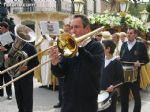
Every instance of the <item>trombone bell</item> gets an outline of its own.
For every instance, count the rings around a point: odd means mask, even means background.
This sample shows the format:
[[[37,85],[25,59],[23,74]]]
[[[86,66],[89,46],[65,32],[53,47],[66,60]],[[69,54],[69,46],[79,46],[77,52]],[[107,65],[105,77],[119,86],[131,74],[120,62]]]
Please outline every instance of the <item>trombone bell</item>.
[[[70,34],[68,33],[64,33],[60,34],[60,36],[58,38],[57,43],[60,53],[64,55],[65,57],[69,57],[71,58],[75,56],[78,51],[78,43],[85,41],[83,40],[88,40],[91,36],[102,31],[104,28],[105,27],[101,27],[97,29],[84,35],[77,38],[76,38]]]
[[[62,33],[64,34],[60,34],[60,36],[58,38],[57,44],[60,52],[66,57],[73,57],[77,52],[78,51],[77,47],[78,49],[76,41],[74,37],[72,37],[72,35],[68,33]]]

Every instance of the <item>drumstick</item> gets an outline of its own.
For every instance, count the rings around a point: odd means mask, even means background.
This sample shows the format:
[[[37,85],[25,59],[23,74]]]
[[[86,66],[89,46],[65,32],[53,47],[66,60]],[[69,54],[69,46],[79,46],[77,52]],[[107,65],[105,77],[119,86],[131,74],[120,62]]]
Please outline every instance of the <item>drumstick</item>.
[[[123,84],[123,82],[117,84],[113,87],[115,88]]]
[[[119,83],[113,86],[115,88],[116,88],[124,83],[122,82],[120,83]],[[108,92],[109,91],[105,90],[100,93],[100,94],[106,92],[104,91]]]
[[[124,61],[121,61],[122,63],[133,64],[137,62],[132,62]],[[145,63],[140,63],[141,65]]]

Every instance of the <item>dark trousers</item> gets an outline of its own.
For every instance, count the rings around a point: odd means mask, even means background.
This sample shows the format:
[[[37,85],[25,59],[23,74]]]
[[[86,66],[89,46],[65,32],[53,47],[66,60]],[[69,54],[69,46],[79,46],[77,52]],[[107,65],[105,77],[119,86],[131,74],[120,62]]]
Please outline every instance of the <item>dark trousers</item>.
[[[11,81],[11,77],[6,71],[4,74],[0,75],[0,86],[2,86],[5,82],[5,84],[10,81]],[[6,87],[6,92],[8,96],[11,96],[12,94],[12,84],[11,84],[7,86]],[[0,89],[0,96],[4,96],[4,89]],[[0,68],[1,71],[5,69],[4,66]]]
[[[64,92],[63,94],[64,86],[64,77],[60,77],[59,79],[58,77],[59,86],[58,91],[58,95],[59,103],[62,105],[64,98],[64,94],[63,96]]]
[[[19,111],[20,112],[32,112],[33,110],[33,77],[29,76],[29,75],[32,75],[32,74],[28,74],[28,75],[27,77],[25,77],[19,80],[14,83],[15,90],[15,94],[18,107]]]
[[[97,112],[116,112],[116,108],[117,96],[117,92],[115,92],[111,94],[111,103],[110,107],[107,108],[107,109],[100,111]]]
[[[61,112],[97,112],[97,100],[95,100],[95,98],[92,100],[80,101],[80,100],[77,102],[67,101],[65,99],[61,109]]]
[[[129,93],[130,91],[128,90],[131,90],[133,94],[134,102],[135,103],[133,112],[141,112],[141,102],[140,89],[139,82],[137,81],[133,83],[126,83],[122,86],[120,90],[121,104],[121,112],[128,112],[129,104]]]

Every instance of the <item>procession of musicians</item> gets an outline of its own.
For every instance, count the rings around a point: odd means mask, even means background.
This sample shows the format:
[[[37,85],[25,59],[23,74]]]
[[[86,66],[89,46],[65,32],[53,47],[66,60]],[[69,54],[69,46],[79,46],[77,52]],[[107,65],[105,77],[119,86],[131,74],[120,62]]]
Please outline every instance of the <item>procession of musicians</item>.
[[[120,112],[128,112],[129,106],[129,102],[134,99],[134,105],[133,112],[141,112],[141,97],[140,92],[150,86],[150,77],[149,48],[149,44],[144,38],[139,36],[139,31],[129,26],[125,32],[114,32],[106,31],[102,29],[94,34],[87,37],[80,42],[76,43],[77,45],[77,52],[70,57],[64,56],[58,47],[59,36],[64,34],[75,35],[72,37],[77,39],[83,36],[92,32],[89,19],[83,15],[77,14],[72,17],[69,23],[64,25],[62,29],[59,29],[59,35],[54,35],[48,34],[41,32],[41,38],[40,42],[36,45],[31,42],[26,42],[24,46],[19,50],[26,53],[29,57],[34,55],[38,53],[39,54],[27,62],[27,64],[23,65],[19,68],[19,72],[12,76],[10,72],[0,75],[0,87],[19,76],[28,71],[31,70],[39,64],[44,64],[25,76],[15,81],[7,86],[0,89],[0,98],[4,96],[4,89],[6,89],[7,99],[12,101],[12,85],[14,85],[16,104],[18,108],[18,112],[33,112],[33,82],[34,84],[33,77],[34,78],[41,83],[40,88],[43,88],[53,90],[58,90],[58,104],[54,104],[54,108],[61,108],[61,112],[116,112],[116,107],[119,102],[121,104],[121,108]],[[12,39],[12,41],[5,45],[1,41],[0,52],[0,69],[1,71],[6,69],[5,62],[6,61],[15,57],[18,59],[17,56],[13,56],[10,52],[11,50],[15,51],[14,44],[18,38],[17,32],[13,33],[9,31],[9,26],[7,22],[0,22],[0,34],[2,35],[9,32]],[[45,52],[41,52],[49,48],[51,48]],[[63,52],[64,53],[68,51],[65,48]],[[20,34],[26,36],[22,31]],[[53,29],[53,28],[47,30],[49,31]]]

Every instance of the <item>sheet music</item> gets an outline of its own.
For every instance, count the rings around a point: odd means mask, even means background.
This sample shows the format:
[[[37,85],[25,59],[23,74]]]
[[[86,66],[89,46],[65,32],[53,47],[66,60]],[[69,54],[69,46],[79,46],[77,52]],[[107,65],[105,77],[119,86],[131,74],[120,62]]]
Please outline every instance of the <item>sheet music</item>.
[[[0,41],[2,45],[3,46],[7,45],[13,42],[13,40],[10,34],[10,32],[7,32],[0,35]]]
[[[47,26],[47,21],[40,21],[40,25],[39,23],[42,35],[44,35],[48,33]]]
[[[58,22],[44,21],[40,21],[40,28],[43,36],[44,35],[48,34],[51,35],[58,35],[59,33],[59,23]]]

